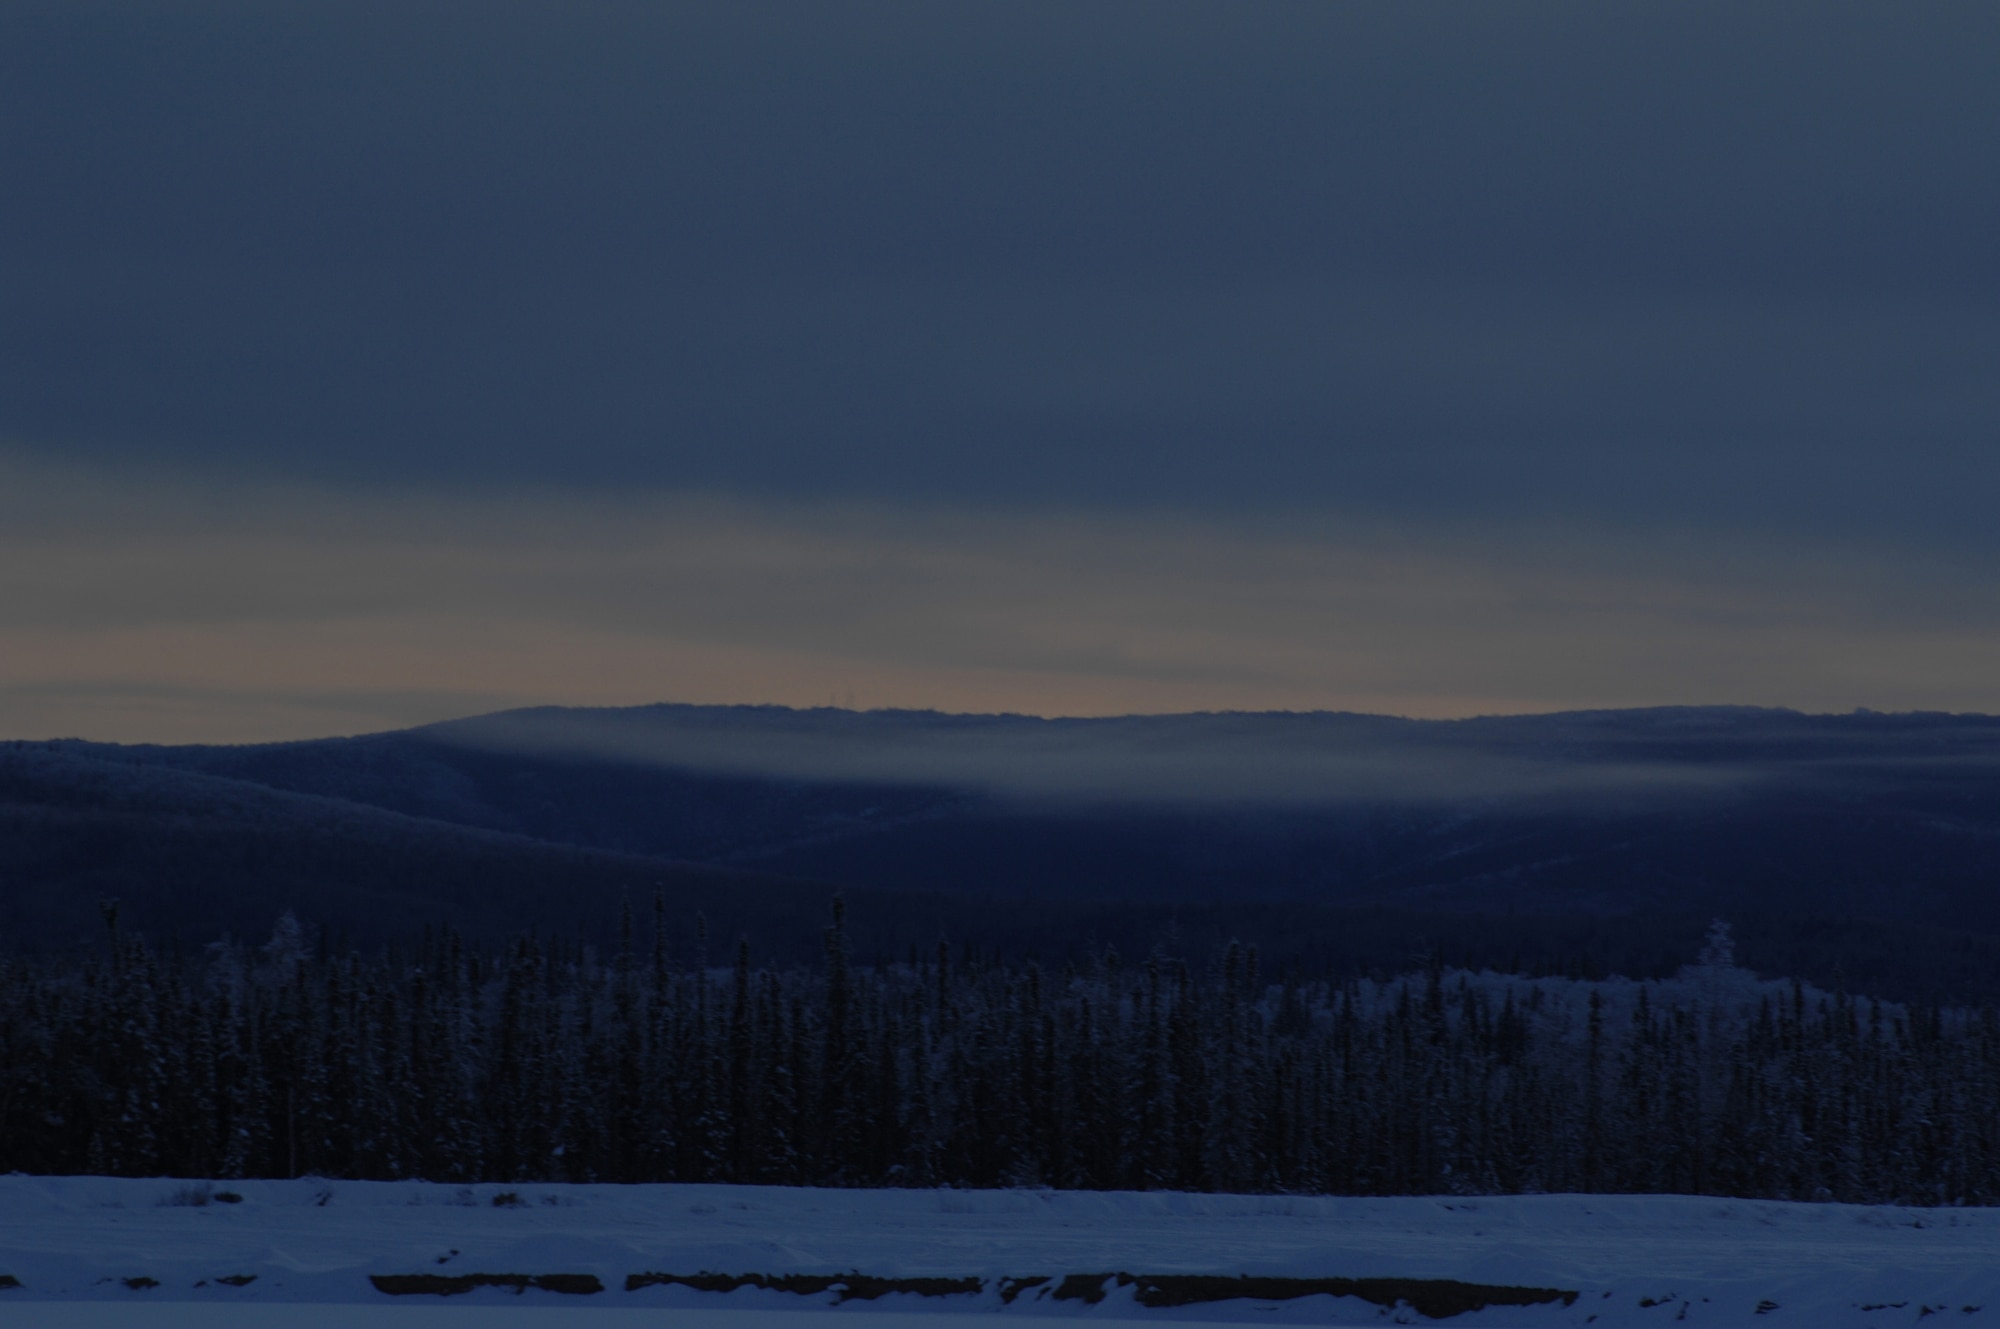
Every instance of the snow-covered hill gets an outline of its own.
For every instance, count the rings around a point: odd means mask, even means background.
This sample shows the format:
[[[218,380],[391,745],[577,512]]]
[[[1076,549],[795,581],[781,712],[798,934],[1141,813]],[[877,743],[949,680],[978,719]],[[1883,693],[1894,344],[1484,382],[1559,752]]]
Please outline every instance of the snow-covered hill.
[[[160,1308],[118,1322],[164,1324],[166,1303],[355,1305],[795,1310],[868,1315],[951,1311],[1208,1322],[1275,1321],[1337,1325],[1446,1322],[1467,1326],[1801,1325],[1821,1328],[2000,1321],[2000,1211],[1811,1205],[1675,1196],[1581,1196],[1356,1198],[1026,1191],[857,1191],[715,1186],[476,1186],[300,1180],[235,1183],[13,1176],[0,1178],[0,1274],[19,1284],[0,1292],[0,1322],[84,1324],[82,1303]],[[729,1292],[703,1291],[677,1280],[701,1273],[764,1277]],[[1190,1275],[1247,1277],[1247,1297]],[[1347,1296],[1285,1285],[1284,1279],[1317,1281]]]

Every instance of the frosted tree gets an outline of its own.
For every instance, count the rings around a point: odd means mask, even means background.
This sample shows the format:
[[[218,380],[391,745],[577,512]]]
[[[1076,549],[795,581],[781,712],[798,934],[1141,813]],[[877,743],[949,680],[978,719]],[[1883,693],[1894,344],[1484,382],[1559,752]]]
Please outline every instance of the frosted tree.
[[[1699,953],[1697,963],[1701,968],[1713,970],[1727,970],[1735,967],[1733,930],[1728,922],[1718,917],[1712,921],[1706,934],[1703,948]]]

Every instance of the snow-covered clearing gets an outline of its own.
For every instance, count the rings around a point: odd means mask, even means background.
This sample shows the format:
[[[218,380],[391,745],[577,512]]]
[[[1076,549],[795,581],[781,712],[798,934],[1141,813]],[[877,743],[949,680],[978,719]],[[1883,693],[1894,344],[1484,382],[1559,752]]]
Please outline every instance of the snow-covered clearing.
[[[686,1329],[785,1329],[801,1311],[887,1321],[895,1329],[927,1329],[967,1312],[1206,1322],[1272,1321],[1340,1325],[1441,1322],[1382,1290],[1406,1284],[1357,1283],[1358,1295],[1208,1300],[1149,1308],[1175,1276],[1432,1281],[1534,1291],[1540,1304],[1493,1304],[1447,1316],[1453,1326],[1740,1324],[1851,1327],[2000,1321],[2000,1210],[1855,1207],[1671,1196],[1571,1196],[1357,1198],[1030,1191],[857,1191],[689,1185],[593,1186],[257,1181],[230,1184],[16,1176],[0,1178],[0,1274],[20,1283],[0,1292],[0,1320],[9,1325],[299,1325],[470,1326],[475,1320],[527,1329],[665,1321]],[[971,1280],[975,1290],[937,1295],[836,1285],[807,1294],[748,1285],[726,1294],[646,1280],[643,1275],[703,1273]],[[601,1284],[594,1294],[480,1284],[457,1295],[386,1296],[372,1278],[571,1275],[548,1286]],[[1138,1280],[1084,1279],[1059,1298],[1065,1278],[1121,1272]]]

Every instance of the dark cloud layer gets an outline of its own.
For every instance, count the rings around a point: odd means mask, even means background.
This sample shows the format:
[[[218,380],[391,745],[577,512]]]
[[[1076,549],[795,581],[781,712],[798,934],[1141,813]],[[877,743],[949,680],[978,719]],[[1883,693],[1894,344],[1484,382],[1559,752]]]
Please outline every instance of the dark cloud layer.
[[[0,437],[61,453],[451,487],[494,480],[983,502],[1633,519],[1982,543],[2000,464],[2000,159],[1999,8],[1987,5],[867,4],[139,4],[61,0],[0,10]]]

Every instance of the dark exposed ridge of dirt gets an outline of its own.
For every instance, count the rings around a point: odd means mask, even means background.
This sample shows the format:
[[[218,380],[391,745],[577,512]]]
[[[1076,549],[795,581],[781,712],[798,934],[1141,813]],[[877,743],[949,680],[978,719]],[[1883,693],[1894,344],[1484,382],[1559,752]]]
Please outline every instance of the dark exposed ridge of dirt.
[[[627,1292],[658,1285],[682,1285],[699,1291],[730,1292],[746,1286],[805,1295],[817,1295],[832,1291],[837,1292],[836,1304],[852,1300],[874,1300],[891,1292],[906,1292],[928,1297],[977,1294],[985,1288],[984,1280],[974,1277],[961,1278],[931,1277],[884,1278],[857,1274],[768,1276],[760,1274],[729,1275],[706,1271],[691,1275],[651,1272],[628,1275],[625,1284]]]
[[[602,1282],[592,1274],[554,1274],[534,1275],[473,1273],[460,1275],[419,1274],[399,1275],[370,1275],[370,1281],[377,1290],[389,1295],[433,1295],[446,1296],[467,1293],[481,1287],[500,1287],[519,1294],[530,1288],[552,1292],[574,1294],[594,1294],[604,1290]]]
[[[1108,1284],[1134,1288],[1134,1299],[1144,1307],[1159,1309],[1237,1299],[1280,1301],[1315,1295],[1358,1298],[1388,1309],[1404,1304],[1429,1319],[1442,1319],[1492,1306],[1573,1305],[1579,1294],[1574,1290],[1477,1284],[1445,1279],[1385,1278],[1306,1278],[1210,1275],[1137,1275],[1110,1272],[1066,1275],[1050,1289],[1051,1276],[1008,1277],[995,1281],[1002,1303],[1009,1304],[1031,1289],[1058,1300],[1100,1304],[1108,1295]],[[727,1274],[705,1271],[693,1274],[650,1272],[629,1275],[624,1282],[627,1292],[651,1286],[684,1286],[699,1291],[725,1293],[748,1287],[811,1296],[836,1293],[836,1304],[852,1300],[872,1300],[896,1291],[931,1297],[978,1294],[987,1287],[983,1279],[932,1277],[883,1278],[857,1274],[801,1275]]]
[[[1106,1295],[1105,1285],[1114,1275],[1110,1273],[1096,1274],[1073,1274],[1065,1276],[1055,1289],[1053,1295],[1056,1300],[1081,1300],[1090,1305],[1099,1304]]]
[[[1135,1300],[1154,1309],[1233,1299],[1286,1300],[1312,1295],[1353,1296],[1388,1309],[1403,1303],[1430,1319],[1440,1319],[1493,1306],[1529,1306],[1560,1301],[1567,1307],[1580,1295],[1574,1290],[1485,1285],[1442,1279],[1382,1278],[1306,1278],[1194,1275],[1119,1275],[1119,1285],[1136,1284]]]
[[[0,1274],[0,1290],[21,1288],[23,1285],[16,1276],[9,1274]]]
[[[1044,1286],[1052,1280],[1047,1276],[1031,1276],[1019,1278],[1003,1278],[998,1280],[997,1288],[1003,1304],[1011,1304],[1024,1292]]]

